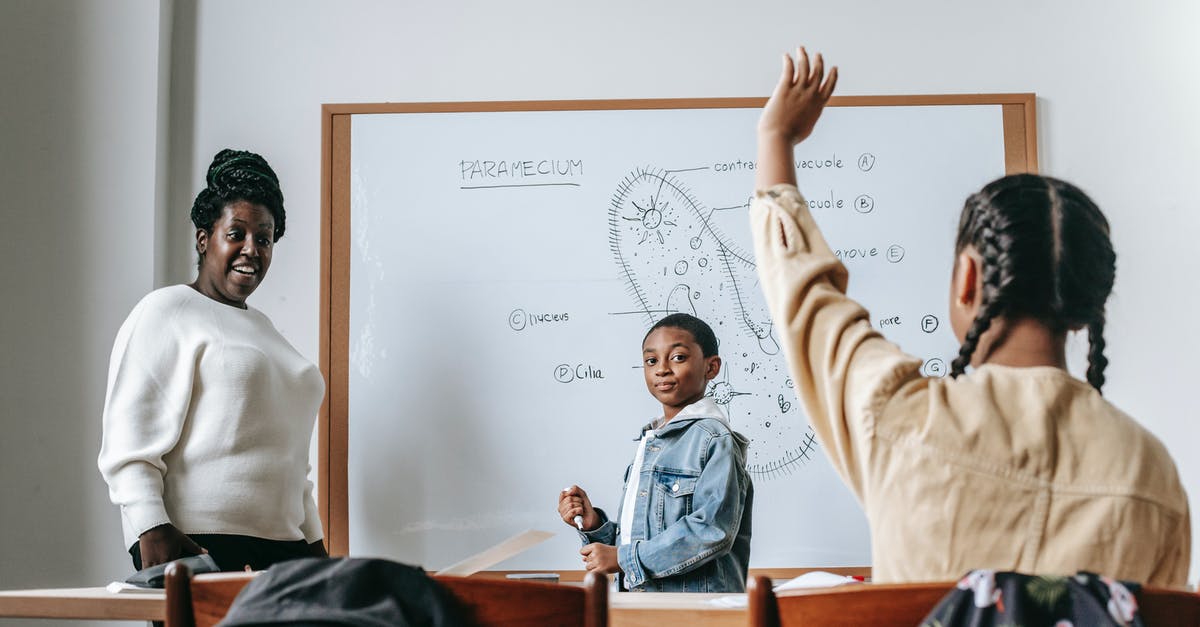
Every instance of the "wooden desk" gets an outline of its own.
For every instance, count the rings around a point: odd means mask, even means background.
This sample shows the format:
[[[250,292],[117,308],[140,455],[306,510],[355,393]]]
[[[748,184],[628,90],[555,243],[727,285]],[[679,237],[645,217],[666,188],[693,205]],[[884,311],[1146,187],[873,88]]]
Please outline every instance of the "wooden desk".
[[[0,591],[0,617],[49,618],[105,620],[163,620],[165,616],[165,595],[162,591],[116,594],[110,593],[103,588],[78,588],[14,591]],[[685,624],[691,627],[720,627],[745,625],[747,618],[746,607],[724,608],[710,604],[711,599],[732,595],[677,593],[611,593],[609,627],[656,627]]]
[[[0,617],[87,619],[98,620],[163,620],[165,616],[165,594],[160,592],[112,594],[102,587],[88,588],[0,591]],[[609,625],[613,627],[659,627],[663,625],[686,624],[690,627],[720,627],[746,624],[748,613],[746,606],[731,608],[715,606],[710,600],[731,595],[720,594],[668,593],[610,593]],[[870,577],[870,567],[823,567],[819,568],[751,569],[751,574],[761,574],[780,580],[786,580],[812,570],[822,570],[839,574]],[[581,582],[585,571],[559,571],[562,583]],[[475,576],[503,578],[507,574],[517,572],[548,572],[544,571],[486,571]]]
[[[713,604],[711,600],[724,597],[740,597],[744,602],[746,594],[658,593],[621,592],[609,594],[609,627],[661,627],[665,625],[686,625],[690,627],[741,627],[747,624],[748,610],[744,603],[738,607],[721,607]]]
[[[162,620],[165,616],[165,593],[161,591],[116,594],[108,592],[104,587],[94,588],[54,589],[11,591],[0,591],[0,617],[51,618],[108,620]]]

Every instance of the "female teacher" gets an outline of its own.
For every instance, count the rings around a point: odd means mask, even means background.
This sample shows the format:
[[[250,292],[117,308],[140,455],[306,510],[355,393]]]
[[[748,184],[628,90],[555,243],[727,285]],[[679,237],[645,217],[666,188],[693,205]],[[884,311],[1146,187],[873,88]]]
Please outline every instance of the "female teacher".
[[[277,175],[261,156],[247,151],[221,150],[207,170],[207,187],[198,194],[191,210],[200,269],[194,283],[155,289],[137,304],[117,333],[111,358],[103,417],[103,437],[98,463],[113,502],[120,507],[125,543],[138,569],[206,551],[224,570],[261,569],[284,559],[326,554],[308,472],[309,440],[325,387],[319,370],[296,351],[263,313],[245,303],[264,279],[271,264],[273,246],[284,234],[285,214]]]

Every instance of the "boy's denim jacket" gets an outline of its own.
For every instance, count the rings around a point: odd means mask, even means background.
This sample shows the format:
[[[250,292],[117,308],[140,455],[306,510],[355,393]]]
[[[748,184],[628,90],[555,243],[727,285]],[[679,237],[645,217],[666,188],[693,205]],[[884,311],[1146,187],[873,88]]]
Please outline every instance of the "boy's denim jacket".
[[[716,403],[707,397],[685,408],[653,437],[647,441],[643,465],[640,469],[629,468],[626,473],[626,490],[633,471],[641,474],[636,498],[630,544],[618,545],[618,560],[625,588],[637,591],[690,592],[744,592],[750,549],[753,488],[746,466],[747,438],[731,430]],[[603,524],[591,532],[579,532],[585,544],[595,542],[616,545],[620,513],[615,521],[597,508]],[[651,425],[642,427],[643,435]]]

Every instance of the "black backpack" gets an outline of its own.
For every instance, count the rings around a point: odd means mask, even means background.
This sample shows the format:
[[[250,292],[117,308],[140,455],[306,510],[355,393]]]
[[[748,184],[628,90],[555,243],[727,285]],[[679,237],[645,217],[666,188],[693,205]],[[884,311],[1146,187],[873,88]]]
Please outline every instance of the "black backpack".
[[[452,597],[420,568],[383,559],[330,558],[303,558],[277,563],[250,582],[240,593],[219,625],[244,627],[273,625],[316,626],[344,625],[349,626],[373,626],[448,627],[461,625],[460,614]]]

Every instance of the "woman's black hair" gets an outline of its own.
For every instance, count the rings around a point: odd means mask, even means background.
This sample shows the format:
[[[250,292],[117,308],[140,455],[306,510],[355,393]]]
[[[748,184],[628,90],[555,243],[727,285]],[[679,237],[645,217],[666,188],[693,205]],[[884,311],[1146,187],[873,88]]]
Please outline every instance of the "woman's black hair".
[[[228,204],[241,201],[264,205],[274,218],[273,241],[277,241],[283,236],[285,228],[285,212],[278,177],[264,158],[254,152],[225,149],[217,153],[207,171],[207,186],[199,192],[191,209],[191,219],[196,228],[211,232],[214,224]]]
[[[643,342],[657,329],[665,327],[682,329],[690,333],[700,347],[705,358],[717,355],[719,342],[710,326],[702,320],[694,316],[683,313],[675,313],[662,318],[651,327],[644,337]]]
[[[965,371],[981,337],[998,315],[1011,319],[1029,318],[1038,320],[1057,333],[1087,327],[1090,345],[1087,380],[1098,391],[1104,383],[1104,371],[1108,362],[1104,355],[1105,304],[1114,284],[1115,256],[1109,234],[1109,224],[1098,207],[1079,188],[1058,179],[1030,174],[1018,174],[997,179],[967,199],[960,220],[956,243],[956,254],[971,244],[982,257],[982,287],[980,309],[965,337],[958,356],[952,363],[951,376],[956,377]]]

